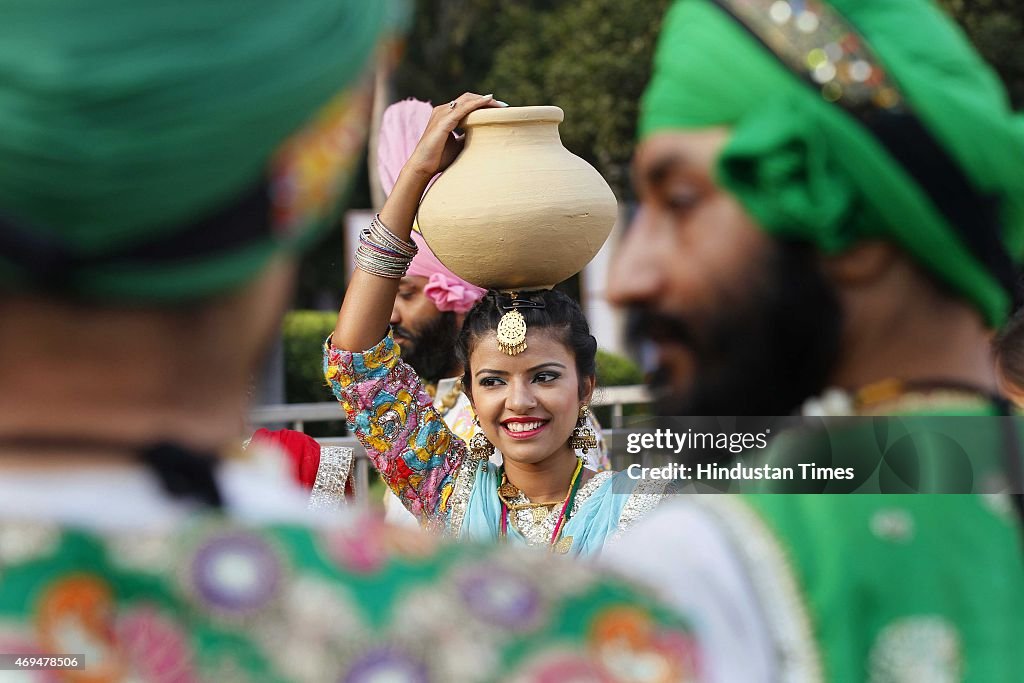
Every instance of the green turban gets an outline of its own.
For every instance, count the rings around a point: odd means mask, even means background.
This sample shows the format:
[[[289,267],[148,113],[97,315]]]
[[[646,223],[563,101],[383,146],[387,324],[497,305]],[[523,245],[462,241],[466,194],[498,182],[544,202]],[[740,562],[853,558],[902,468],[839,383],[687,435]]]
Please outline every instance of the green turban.
[[[883,238],[897,243],[935,276],[975,305],[992,327],[1003,323],[1011,305],[1016,268],[1024,252],[1024,124],[1013,115],[1002,85],[953,24],[926,0],[832,0],[830,7],[816,1],[729,0],[678,0],[667,13],[655,60],[654,73],[642,103],[640,134],[643,138],[664,130],[728,126],[732,133],[715,169],[720,183],[734,194],[764,230],[778,236],[812,241],[827,253],[837,253],[866,238]],[[828,20],[836,11],[853,33]]]
[[[363,0],[176,0],[0,0],[0,287],[7,290],[43,289],[110,302],[176,301],[205,296],[240,285],[258,274],[277,251],[303,245],[333,215],[343,183],[362,153],[368,88],[360,88],[391,5]]]

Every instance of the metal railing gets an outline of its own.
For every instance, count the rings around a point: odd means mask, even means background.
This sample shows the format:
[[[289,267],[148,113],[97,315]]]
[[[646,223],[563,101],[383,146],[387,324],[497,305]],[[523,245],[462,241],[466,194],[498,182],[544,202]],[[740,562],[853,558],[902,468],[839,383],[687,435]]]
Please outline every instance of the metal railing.
[[[296,431],[305,431],[305,424],[309,422],[319,422],[345,419],[337,401],[327,402],[271,405],[256,407],[250,413],[250,421],[257,426],[272,424],[287,424]],[[612,414],[610,428],[615,429],[621,428],[622,424],[623,409],[624,405],[647,404],[652,400],[649,389],[643,385],[631,385],[600,388],[596,390],[591,405],[595,407],[611,406]]]
[[[345,415],[336,401],[325,402],[258,406],[250,412],[250,421],[254,426],[287,424],[296,431],[305,431],[306,423],[343,420]],[[591,405],[595,407],[611,407],[611,424],[605,426],[606,439],[613,442],[611,438],[623,425],[624,406],[651,403],[650,389],[642,385],[598,388],[595,392]],[[354,435],[332,437],[318,437],[317,441],[323,446],[343,446],[353,448],[355,457],[353,463],[356,500],[363,501],[367,499],[372,466],[363,447]],[[609,453],[614,470],[625,466],[616,461],[625,460],[625,454]]]

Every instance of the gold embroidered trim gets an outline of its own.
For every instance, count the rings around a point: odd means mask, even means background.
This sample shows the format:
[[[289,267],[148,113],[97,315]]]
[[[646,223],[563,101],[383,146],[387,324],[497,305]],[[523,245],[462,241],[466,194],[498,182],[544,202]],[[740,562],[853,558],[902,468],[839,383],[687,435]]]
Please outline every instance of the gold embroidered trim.
[[[578,493],[574,503],[571,515],[575,516],[583,505],[603,484],[614,476],[614,472],[608,471],[601,471],[596,474],[582,487]]]
[[[791,69],[819,89],[823,100],[836,103],[849,110],[877,109],[891,111],[904,109],[905,105],[902,95],[871,48],[838,11],[820,0],[715,0],[721,6],[756,36]]]
[[[617,530],[609,540],[611,542],[617,541],[628,528],[654,510],[663,500],[666,495],[665,491],[668,485],[669,480],[641,480],[630,495],[620,514]]]
[[[727,532],[744,566],[757,596],[777,652],[780,668],[778,680],[790,683],[818,683],[825,681],[822,657],[814,632],[812,619],[804,596],[798,584],[795,569],[785,550],[762,518],[750,507],[730,495],[709,495],[694,496],[698,505],[716,518]]]
[[[486,466],[487,461],[472,457],[467,453],[458,469],[453,490],[448,502],[449,508],[448,518],[449,520],[445,534],[452,537],[458,537],[460,533],[470,499],[474,489],[479,466]]]

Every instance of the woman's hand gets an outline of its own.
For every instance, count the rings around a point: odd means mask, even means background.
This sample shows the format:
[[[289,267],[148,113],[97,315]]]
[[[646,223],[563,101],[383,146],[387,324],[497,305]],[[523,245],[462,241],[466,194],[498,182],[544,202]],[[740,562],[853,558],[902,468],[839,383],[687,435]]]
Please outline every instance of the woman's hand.
[[[459,122],[471,112],[481,108],[508,106],[493,99],[493,95],[480,95],[467,92],[450,102],[435,107],[428,122],[426,129],[403,170],[414,174],[420,181],[425,182],[450,165],[461,151],[463,143],[463,136],[456,136],[455,130]]]
[[[398,239],[409,240],[418,204],[431,178],[450,164],[461,150],[462,140],[454,134],[457,124],[470,112],[481,108],[508,106],[494,100],[492,95],[465,93],[454,101],[435,108],[416,148],[400,173],[393,189],[379,213],[379,219]],[[336,348],[359,352],[370,348],[386,335],[398,288],[398,280],[378,277],[357,269],[350,280],[334,334],[333,343]]]

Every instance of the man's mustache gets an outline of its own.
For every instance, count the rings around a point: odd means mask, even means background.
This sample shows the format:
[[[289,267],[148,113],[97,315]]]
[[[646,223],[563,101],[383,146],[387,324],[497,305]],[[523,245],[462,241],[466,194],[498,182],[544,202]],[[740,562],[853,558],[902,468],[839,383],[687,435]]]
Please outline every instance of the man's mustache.
[[[636,346],[661,342],[674,343],[693,348],[694,336],[691,326],[684,320],[678,317],[653,311],[648,309],[632,311],[627,320],[627,337],[630,343]],[[676,392],[678,388],[673,386],[671,376],[664,366],[659,365],[649,369],[646,378],[646,383],[656,398],[658,409],[676,405],[677,399]]]
[[[630,343],[636,344],[644,341],[659,342],[673,342],[692,347],[695,346],[696,338],[690,325],[684,320],[678,317],[643,309],[631,313],[627,322],[627,337]]]
[[[403,337],[408,340],[413,341],[417,340],[415,334],[406,328],[402,327],[403,326],[392,325],[392,331],[394,336],[399,336]]]

